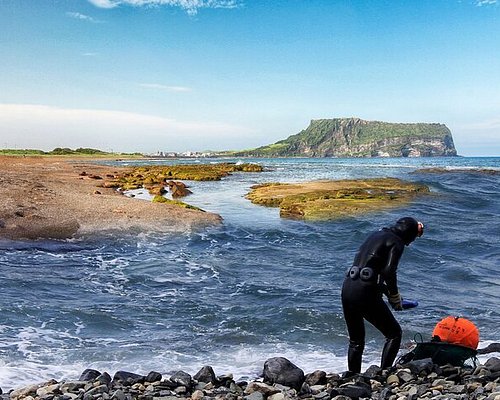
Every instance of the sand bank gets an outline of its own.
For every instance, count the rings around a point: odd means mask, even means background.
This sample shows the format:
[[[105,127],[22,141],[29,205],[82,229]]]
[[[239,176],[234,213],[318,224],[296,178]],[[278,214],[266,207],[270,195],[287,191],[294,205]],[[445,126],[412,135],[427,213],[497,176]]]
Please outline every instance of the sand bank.
[[[95,175],[104,178],[126,170],[126,168],[94,164],[92,159],[73,159],[54,157],[18,157],[0,156],[0,238],[17,239],[55,238],[61,239],[113,230],[124,231],[183,232],[221,223],[221,217],[216,214],[187,209],[172,205],[155,203],[123,196],[114,189],[99,187],[105,179],[95,179]]]

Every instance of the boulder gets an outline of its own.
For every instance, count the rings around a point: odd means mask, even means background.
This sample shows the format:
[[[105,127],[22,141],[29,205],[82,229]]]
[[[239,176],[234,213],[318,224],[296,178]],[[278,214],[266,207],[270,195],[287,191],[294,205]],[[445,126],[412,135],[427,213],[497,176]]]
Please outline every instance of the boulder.
[[[351,385],[346,386],[338,389],[338,392],[342,395],[349,397],[352,399],[367,398],[371,398],[371,387],[359,381],[358,383]]]
[[[93,381],[102,374],[98,371],[93,369],[85,369],[81,375],[79,379],[79,381]]]
[[[96,381],[101,384],[106,385],[110,385],[110,384],[112,380],[111,376],[106,372],[104,372],[96,378]]]
[[[426,358],[418,360],[414,360],[404,365],[407,368],[414,374],[418,375],[421,373],[429,374],[430,373],[434,370],[434,364],[431,358]]]
[[[382,369],[376,365],[371,365],[365,372],[363,375],[371,379],[373,379],[378,376],[381,375],[382,371]]]
[[[192,193],[183,182],[177,181],[168,181],[167,184],[169,187],[171,194],[173,198],[183,197],[188,195]]]
[[[493,373],[498,372],[500,371],[500,359],[496,358],[497,357],[493,357],[488,359],[484,366]]]
[[[319,385],[323,385],[327,383],[326,374],[326,372],[319,370],[315,371],[305,376],[305,381],[308,385],[312,386]]]
[[[183,371],[176,371],[170,378],[170,380],[179,386],[184,386],[187,388],[191,388],[192,384],[192,376],[187,373]]]
[[[132,385],[139,382],[142,383],[145,381],[145,377],[141,375],[125,371],[117,371],[114,376],[113,378],[113,382],[119,382],[123,384]]]
[[[193,378],[199,382],[212,383],[216,383],[217,379],[214,371],[212,367],[210,366],[203,366],[194,376]]]
[[[267,360],[264,365],[263,377],[265,383],[274,384],[276,383],[291,387],[299,391],[305,379],[303,370],[298,367],[284,357],[274,357]]]
[[[145,381],[148,382],[154,382],[161,381],[162,377],[162,374],[154,371],[152,371],[145,377]]]

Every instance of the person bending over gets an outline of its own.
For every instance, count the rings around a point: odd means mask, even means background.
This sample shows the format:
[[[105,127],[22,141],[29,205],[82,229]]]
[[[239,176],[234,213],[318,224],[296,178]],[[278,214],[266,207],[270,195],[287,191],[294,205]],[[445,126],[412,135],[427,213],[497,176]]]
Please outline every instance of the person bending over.
[[[343,283],[341,296],[344,316],[349,336],[348,359],[348,371],[360,374],[365,340],[365,331],[364,320],[368,321],[384,335],[386,339],[381,358],[381,368],[386,369],[392,366],[399,350],[402,336],[401,327],[382,298],[382,294],[386,295],[393,309],[397,311],[402,310],[402,299],[399,293],[397,282],[397,267],[405,245],[407,246],[418,237],[422,236],[424,227],[422,223],[411,217],[406,217],[398,220],[395,225],[389,228],[384,228],[371,234],[360,247],[354,259],[353,266],[349,268]]]

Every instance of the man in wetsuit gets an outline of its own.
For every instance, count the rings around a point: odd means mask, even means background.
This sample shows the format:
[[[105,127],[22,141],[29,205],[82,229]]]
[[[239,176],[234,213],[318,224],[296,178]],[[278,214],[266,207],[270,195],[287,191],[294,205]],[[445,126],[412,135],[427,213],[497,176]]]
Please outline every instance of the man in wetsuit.
[[[395,225],[389,228],[384,228],[370,235],[360,247],[354,259],[353,265],[347,272],[342,289],[342,305],[349,336],[348,361],[348,370],[357,373],[361,371],[362,358],[365,342],[365,331],[364,320],[368,321],[384,335],[386,339],[381,358],[381,368],[386,369],[392,366],[398,352],[402,335],[401,327],[382,298],[382,294],[386,295],[393,309],[397,311],[402,310],[402,302],[397,283],[397,266],[405,247],[423,234],[423,224],[410,216],[398,220]]]

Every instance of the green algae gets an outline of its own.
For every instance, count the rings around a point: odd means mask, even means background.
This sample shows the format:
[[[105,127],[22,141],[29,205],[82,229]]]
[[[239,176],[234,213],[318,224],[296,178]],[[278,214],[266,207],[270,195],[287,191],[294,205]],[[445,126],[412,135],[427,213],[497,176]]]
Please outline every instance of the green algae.
[[[190,205],[181,201],[168,199],[160,195],[155,195],[152,200],[152,202],[157,203],[162,203],[169,204],[184,208],[189,209],[205,212],[204,210],[195,206]]]
[[[253,186],[251,192],[245,196],[255,204],[280,208],[280,217],[310,220],[327,220],[346,217],[400,206],[408,203],[416,196],[429,192],[429,188],[424,185],[392,178],[377,178],[371,179],[328,181],[321,181],[293,184],[271,183]]]

